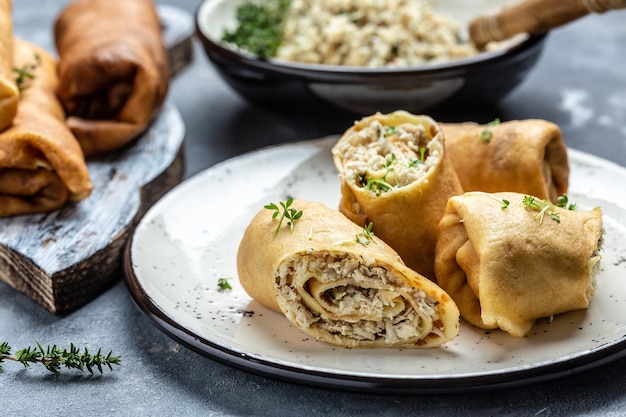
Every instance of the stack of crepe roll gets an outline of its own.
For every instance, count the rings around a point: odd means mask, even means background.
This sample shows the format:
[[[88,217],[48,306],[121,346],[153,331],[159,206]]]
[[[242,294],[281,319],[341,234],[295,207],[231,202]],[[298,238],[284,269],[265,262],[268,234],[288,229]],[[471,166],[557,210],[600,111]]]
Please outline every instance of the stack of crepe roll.
[[[56,95],[58,82],[56,61],[48,52],[34,45],[13,37],[11,26],[11,1],[0,0],[0,60],[0,92],[2,96],[0,103],[0,119],[3,129],[0,133],[0,217],[52,211],[61,207],[69,201],[78,201],[90,195],[92,186],[81,148],[65,123],[64,111]],[[19,70],[25,75],[16,79]]]
[[[62,208],[69,202],[79,201],[91,195],[92,186],[85,158],[123,148],[143,131],[162,105],[168,86],[168,66],[155,5],[149,0],[79,0],[67,6],[58,17],[54,30],[59,55],[58,59],[42,48],[14,37],[12,31],[12,4],[10,0],[0,0],[0,217],[47,212]]]
[[[598,271],[603,231],[601,210],[580,211],[556,206],[568,190],[569,162],[559,127],[544,120],[513,121],[494,125],[462,124],[439,124],[429,117],[398,111],[388,114],[376,114],[359,120],[342,135],[331,151],[342,184],[338,211],[317,206],[313,211],[305,201],[298,203],[305,219],[309,210],[312,219],[310,236],[306,225],[297,225],[298,232],[281,231],[274,237],[270,229],[275,220],[267,210],[260,212],[251,223],[242,240],[238,258],[238,272],[244,289],[255,299],[287,316],[298,327],[321,340],[345,346],[394,346],[389,335],[399,333],[383,325],[386,312],[394,302],[377,304],[371,300],[382,295],[345,298],[347,294],[368,294],[371,287],[379,290],[391,281],[383,274],[357,274],[367,280],[355,280],[350,273],[380,258],[378,245],[362,245],[357,229],[377,238],[392,256],[386,258],[382,269],[410,279],[394,293],[407,293],[407,285],[429,293],[437,289],[436,305],[444,307],[446,320],[438,333],[441,344],[456,334],[453,315],[458,314],[470,324],[483,329],[501,329],[518,338],[528,334],[536,319],[590,306]],[[440,321],[423,306],[412,307],[418,314]],[[337,246],[351,233],[357,235],[356,244]],[[333,235],[326,240],[307,240],[316,237],[321,229]],[[345,249],[358,250],[358,260],[348,261],[353,255]],[[526,202],[534,200],[543,211]],[[375,329],[368,333],[360,331],[363,327]],[[357,227],[343,225],[347,220]],[[415,322],[402,322],[415,327]]]

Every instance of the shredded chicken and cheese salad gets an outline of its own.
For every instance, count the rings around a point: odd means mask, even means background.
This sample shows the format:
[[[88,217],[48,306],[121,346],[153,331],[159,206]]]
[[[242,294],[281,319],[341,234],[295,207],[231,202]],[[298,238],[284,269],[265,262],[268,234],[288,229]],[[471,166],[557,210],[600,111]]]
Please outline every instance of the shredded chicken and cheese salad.
[[[480,52],[471,42],[460,35],[461,26],[449,16],[437,11],[431,2],[423,0],[265,0],[261,2],[245,2],[237,11],[238,27],[232,31],[226,30],[222,39],[233,47],[250,52],[261,58],[303,63],[363,67],[399,67],[448,61],[473,56]]]
[[[410,287],[386,268],[376,265],[373,259],[361,259],[348,254],[339,255],[317,251],[308,255],[302,254],[292,256],[282,263],[277,275],[277,299],[292,322],[298,323],[301,328],[316,328],[351,345],[386,344],[411,344],[420,345],[422,339],[429,335],[443,336],[443,324],[439,319],[437,301],[418,288]]]
[[[449,16],[436,12],[429,3],[416,0],[292,0],[285,23],[282,42],[276,54],[277,59],[307,63],[371,67],[416,65],[432,62],[441,62],[475,55],[479,52],[472,44],[459,38],[459,26]]]

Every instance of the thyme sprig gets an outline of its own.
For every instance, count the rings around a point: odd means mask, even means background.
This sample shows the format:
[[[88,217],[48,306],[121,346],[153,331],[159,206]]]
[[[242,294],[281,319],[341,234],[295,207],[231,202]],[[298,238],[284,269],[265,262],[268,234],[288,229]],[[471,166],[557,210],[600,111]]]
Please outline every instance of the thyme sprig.
[[[287,223],[292,233],[294,229],[294,225],[295,221],[301,218],[303,214],[303,212],[291,207],[293,203],[293,198],[289,197],[285,202],[279,202],[279,206],[273,203],[268,204],[264,206],[264,208],[273,211],[272,219],[280,218],[278,224],[273,234],[276,235],[279,231],[285,218],[288,220]]]
[[[29,63],[25,64],[20,67],[13,67],[12,69],[15,74],[15,79],[19,92],[22,92],[29,88],[31,82],[35,77],[34,71],[42,64],[42,60],[40,54],[34,52],[34,63]]]
[[[62,367],[70,369],[77,369],[83,372],[87,370],[90,374],[94,374],[94,369],[103,374],[104,366],[113,371],[112,365],[121,365],[121,356],[112,356],[112,350],[105,356],[100,348],[95,354],[90,353],[86,347],[82,351],[71,342],[69,349],[61,348],[55,345],[48,345],[45,349],[37,340],[35,347],[28,347],[16,351],[14,355],[10,354],[12,349],[8,342],[3,342],[0,346],[0,363],[9,360],[21,363],[26,368],[35,363],[40,363],[51,372],[56,374],[60,373]],[[0,365],[0,373],[5,371]]]

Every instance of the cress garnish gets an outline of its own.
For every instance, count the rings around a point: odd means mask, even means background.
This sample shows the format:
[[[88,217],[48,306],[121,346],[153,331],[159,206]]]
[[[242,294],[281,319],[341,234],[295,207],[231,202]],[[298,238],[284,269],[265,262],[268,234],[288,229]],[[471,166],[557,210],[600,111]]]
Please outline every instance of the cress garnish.
[[[485,142],[490,143],[493,135],[492,131],[489,129],[484,129],[481,134],[481,139]],[[498,125],[501,123],[499,118],[497,118],[487,124],[487,126],[493,126]]]
[[[373,226],[373,222],[371,222],[363,228],[360,234],[357,234],[353,240],[348,240],[337,242],[334,244],[356,243],[361,245],[366,246],[373,242],[379,247],[382,247],[378,241],[375,238],[373,231],[372,232]]]
[[[565,209],[574,211],[578,208],[576,203],[569,203],[569,199],[566,193],[557,198],[557,201],[556,206],[561,208],[565,208]]]
[[[503,210],[508,208],[510,204],[510,201],[506,199],[501,199],[496,196],[493,194],[480,191],[474,191],[470,192],[465,192],[464,194],[465,196],[478,195],[484,195],[496,201],[501,204],[501,209]]]
[[[380,178],[368,177],[366,173],[362,174],[359,179],[360,184],[364,189],[368,191],[373,192],[377,195],[379,195],[383,192],[390,191],[394,187],[387,181],[387,177],[391,171],[395,171],[393,166],[397,160],[396,155],[392,153],[390,159],[386,162],[384,167],[385,171],[384,175]]]
[[[526,195],[523,198],[522,204],[528,209],[539,211],[540,212],[533,217],[539,220],[540,225],[546,212],[554,222],[560,223],[560,218],[559,213],[554,210],[558,207],[546,200],[542,200],[535,197]]]
[[[272,219],[279,217],[279,221],[274,233],[275,236],[277,234],[285,218],[288,220],[287,223],[292,233],[294,229],[294,225],[295,221],[301,218],[303,214],[303,212],[291,207],[294,198],[290,197],[284,202],[279,202],[280,207],[273,203],[268,204],[264,206],[264,208],[273,211]]]
[[[380,245],[375,238],[374,234],[372,230],[373,226],[373,222],[371,222],[366,226],[364,227],[360,235],[356,235],[355,238],[356,243],[366,246],[373,242],[380,247]]]
[[[35,77],[34,70],[42,64],[41,56],[37,53],[34,53],[34,63],[27,63],[20,67],[13,67],[12,69],[15,74],[15,81],[17,85],[19,93],[25,90],[30,87],[30,83]]]
[[[424,147],[420,147],[419,150],[420,154],[419,158],[415,158],[410,161],[408,165],[409,169],[417,166],[418,165],[423,165],[425,162],[425,154],[427,149]]]
[[[542,200],[528,195],[524,196],[523,203],[526,208],[539,211],[539,213],[534,216],[541,223],[545,214],[549,214],[551,219],[560,224],[560,215],[554,210],[558,207],[573,211],[577,209],[577,204],[573,203],[569,203],[568,195],[564,194],[557,198],[557,203],[556,205],[546,200]]]
[[[232,290],[232,287],[228,281],[231,278],[219,278],[217,282],[217,284],[220,292],[221,291],[228,291]]]

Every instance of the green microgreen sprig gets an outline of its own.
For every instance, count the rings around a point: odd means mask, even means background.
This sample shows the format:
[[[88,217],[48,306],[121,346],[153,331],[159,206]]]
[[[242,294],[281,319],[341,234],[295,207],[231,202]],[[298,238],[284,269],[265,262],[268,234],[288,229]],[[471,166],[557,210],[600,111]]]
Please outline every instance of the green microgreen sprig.
[[[285,202],[279,202],[279,206],[273,203],[268,204],[264,206],[264,208],[273,211],[272,219],[280,218],[278,224],[274,232],[274,236],[278,233],[283,223],[284,219],[288,219],[287,224],[292,233],[294,229],[294,225],[295,221],[301,218],[303,214],[303,212],[291,207],[293,203],[293,198],[289,197]]]
[[[468,192],[464,193],[465,196],[478,195],[484,195],[496,201],[501,205],[501,209],[503,210],[507,209],[510,205],[510,201],[506,199],[501,199],[494,195],[494,194],[478,191],[471,191],[473,192]]]
[[[577,204],[575,203],[569,203],[569,199],[567,195],[568,194],[564,194],[558,197],[557,196],[557,201],[556,206],[561,208],[565,208],[565,209],[574,211],[577,210]]]
[[[219,278],[217,282],[217,284],[220,292],[221,291],[231,291],[232,289],[232,287],[228,281],[231,278]]]
[[[367,174],[362,174],[360,178],[360,182],[364,189],[368,191],[373,192],[377,195],[392,190],[393,186],[387,181],[387,177],[390,173],[394,171],[394,166],[397,161],[396,155],[392,153],[390,159],[386,162],[384,167],[385,171],[384,175],[380,178],[376,178],[372,177],[367,178]]]
[[[375,238],[373,230],[373,222],[371,222],[364,227],[360,235],[356,235],[355,239],[356,243],[364,245],[369,245],[369,243],[374,242],[377,246],[381,246]]]
[[[21,363],[26,368],[35,363],[40,363],[51,372],[56,374],[60,373],[62,367],[70,369],[77,369],[82,372],[87,371],[91,374],[94,374],[94,369],[103,374],[104,366],[113,371],[112,365],[121,365],[121,356],[112,356],[112,350],[105,356],[99,348],[95,354],[91,354],[86,347],[82,351],[71,342],[69,349],[61,348],[55,345],[49,345],[45,348],[38,342],[36,342],[36,347],[27,347],[17,351],[13,356],[11,353],[12,348],[7,342],[3,342],[0,346],[0,363],[9,360]],[[0,373],[5,371],[0,365]]]
[[[526,209],[535,210],[540,212],[533,217],[536,219],[538,219],[540,224],[542,224],[543,218],[547,213],[554,222],[560,223],[560,218],[559,213],[554,210],[558,207],[546,200],[539,199],[535,197],[527,195],[523,197],[523,204]]]
[[[425,154],[427,149],[424,147],[420,147],[419,150],[420,154],[419,158],[415,158],[410,161],[408,165],[409,168],[412,168],[418,165],[421,165],[425,163]]]
[[[355,239],[336,242],[336,244],[356,243],[361,245],[366,246],[373,242],[379,247],[382,247],[375,237],[373,230],[373,222],[371,222],[365,226],[359,234],[355,235]]]
[[[481,138],[484,142],[489,143],[491,142],[493,136],[493,132],[489,129],[484,129],[481,134]],[[498,125],[501,123],[499,118],[497,118],[487,124],[487,126],[493,126]]]
[[[42,64],[42,60],[40,54],[34,52],[34,63],[29,63],[25,64],[20,67],[13,67],[12,69],[15,74],[15,79],[19,92],[22,92],[29,88],[31,82],[35,77],[34,71]]]
[[[534,217],[539,220],[540,224],[542,223],[544,215],[548,214],[553,221],[560,223],[560,217],[559,213],[555,211],[556,207],[573,211],[577,209],[577,203],[570,203],[567,194],[564,194],[556,198],[558,203],[554,204],[547,200],[543,200],[527,195],[523,197],[523,204],[528,209],[540,211]]]
[[[397,134],[398,132],[398,130],[396,126],[391,125],[389,126],[385,126],[384,129],[384,134],[387,135]]]

